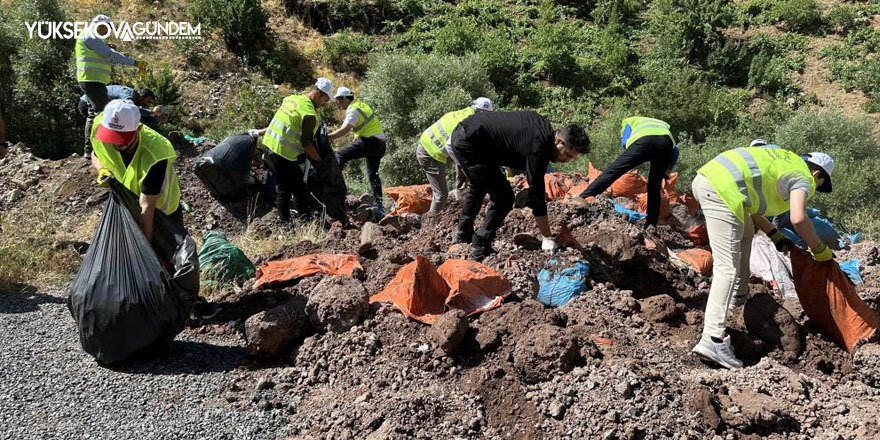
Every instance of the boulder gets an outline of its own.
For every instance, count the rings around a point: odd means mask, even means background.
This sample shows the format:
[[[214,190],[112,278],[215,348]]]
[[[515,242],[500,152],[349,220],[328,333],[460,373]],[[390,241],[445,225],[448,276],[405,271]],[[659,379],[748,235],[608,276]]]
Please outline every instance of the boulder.
[[[447,355],[451,353],[459,346],[468,330],[468,317],[464,311],[456,309],[451,309],[439,317],[427,331],[427,338],[437,355]]]
[[[361,322],[368,312],[369,308],[369,295],[361,282],[357,279],[345,276],[335,276],[326,278],[318,284],[310,295],[306,307],[306,313],[311,324],[319,330],[335,332],[344,332]]]
[[[245,328],[246,344],[248,351],[251,355],[264,356],[281,356],[296,341],[302,339],[312,331],[305,314],[303,301],[295,300],[256,314],[248,318],[245,322]]]
[[[362,227],[360,239],[360,245],[357,252],[362,255],[366,254],[375,249],[378,244],[383,238],[383,231],[381,226],[375,223],[367,222]]]

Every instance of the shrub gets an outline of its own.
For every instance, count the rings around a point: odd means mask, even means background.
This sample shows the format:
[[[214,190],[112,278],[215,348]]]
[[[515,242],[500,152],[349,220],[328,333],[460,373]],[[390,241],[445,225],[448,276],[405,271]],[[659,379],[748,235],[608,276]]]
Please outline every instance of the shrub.
[[[210,125],[205,127],[205,134],[212,139],[222,139],[232,134],[243,132],[251,128],[262,128],[267,127],[276,110],[280,107],[283,97],[270,83],[258,77],[254,76],[244,83],[230,96],[225,99],[226,104]]]
[[[155,70],[151,69],[145,79],[138,82],[138,87],[141,88],[145,87],[151,89],[156,96],[156,100],[157,104],[169,106],[175,106],[179,104],[181,96],[180,84],[175,78],[171,70],[167,64],[164,64],[157,74]]]
[[[383,175],[387,186],[422,182],[424,177],[415,160],[414,148],[421,132],[447,112],[465,107],[472,100],[480,96],[495,97],[487,72],[475,55],[460,57],[433,54],[425,55],[400,55],[392,54],[379,56],[371,70],[367,71],[367,78],[362,95],[379,116],[389,140],[388,151],[383,162]]]
[[[267,16],[261,5],[260,0],[194,0],[190,6],[193,16],[198,18],[209,30],[218,29],[225,43],[229,49],[237,54],[246,58],[254,57],[265,44],[269,32],[267,26]]]
[[[324,39],[324,46],[320,53],[323,60],[337,71],[348,72],[354,72],[359,74],[363,74],[368,66],[368,56],[372,47],[372,41],[367,35],[349,31],[342,31]]]
[[[757,24],[773,24],[782,23],[787,30],[807,33],[819,31],[823,23],[821,11],[817,0],[751,0],[744,3],[741,10],[746,17]]]
[[[308,26],[316,29],[323,34],[330,34],[349,27],[362,32],[375,33],[385,31],[385,25],[391,23],[409,24],[414,18],[422,16],[433,4],[425,0],[382,0],[378,1],[364,0],[281,0],[288,14],[296,15]]]
[[[692,61],[703,63],[711,52],[723,45],[724,37],[720,30],[732,24],[734,17],[734,10],[729,1],[719,0],[657,0],[651,3],[646,24],[652,45],[651,53],[658,58],[678,59],[682,58]]]
[[[631,25],[635,24],[638,14],[643,9],[643,2],[639,0],[598,0],[591,14],[593,18],[597,23],[605,25],[610,24]]]
[[[833,29],[845,34],[859,27],[867,26],[870,22],[867,18],[865,11],[854,5],[837,5],[830,10],[825,17],[825,22]]]

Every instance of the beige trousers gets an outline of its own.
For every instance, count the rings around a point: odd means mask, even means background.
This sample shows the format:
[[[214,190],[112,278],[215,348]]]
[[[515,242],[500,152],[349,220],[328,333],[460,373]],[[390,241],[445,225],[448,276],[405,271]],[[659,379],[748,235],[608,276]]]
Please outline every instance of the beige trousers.
[[[745,224],[740,222],[719,196],[708,180],[703,175],[697,175],[692,184],[692,191],[699,202],[705,218],[713,260],[713,277],[705,312],[703,335],[719,338],[724,334],[729,304],[735,295],[742,297],[748,294],[748,284],[750,273],[749,265],[752,240],[755,233],[755,228],[750,216],[745,216]]]

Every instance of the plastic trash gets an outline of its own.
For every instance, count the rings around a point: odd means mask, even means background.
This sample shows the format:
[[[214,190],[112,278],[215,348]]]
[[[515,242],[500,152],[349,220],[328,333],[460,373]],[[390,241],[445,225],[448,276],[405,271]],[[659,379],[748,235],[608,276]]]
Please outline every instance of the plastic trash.
[[[183,136],[185,140],[189,141],[191,143],[195,144],[202,143],[210,141],[210,139],[206,137],[202,136],[203,137],[197,137],[190,134],[184,134]]]
[[[696,248],[692,249],[686,249],[675,253],[677,257],[688,264],[691,268],[703,276],[708,276],[712,275],[713,259],[711,252],[707,250]]]
[[[552,257],[538,274],[539,288],[537,300],[547,306],[557,307],[565,305],[573,298],[578,296],[587,289],[588,283],[589,264],[585,262],[576,262],[566,267],[560,267],[560,262]]]
[[[424,184],[425,185],[402,186],[386,188],[383,191],[391,198],[394,203],[394,208],[389,215],[398,215],[408,213],[419,214],[423,214],[429,211],[432,199],[432,191],[430,185]]]
[[[256,270],[253,264],[243,251],[228,241],[225,235],[216,231],[208,231],[205,235],[198,257],[203,281],[220,283],[245,280],[254,276]]]
[[[194,172],[213,197],[224,200],[239,200],[245,197],[248,178],[250,173],[253,154],[256,147],[255,139],[246,134],[240,134],[227,137],[216,146],[201,156],[196,162],[193,168]]]
[[[807,212],[821,241],[834,250],[839,250],[843,245],[840,235],[832,223],[827,219],[821,216],[821,212],[817,209],[808,207]],[[776,227],[782,230],[784,234],[798,246],[803,248],[807,247],[805,243],[796,233],[790,219],[790,213],[787,212],[773,218],[773,222]]]
[[[860,261],[857,259],[850,259],[839,264],[840,268],[848,277],[852,282],[856,285],[860,284],[864,282],[860,272]]]
[[[319,156],[323,159],[318,164],[311,164],[311,171],[307,178],[310,193],[317,199],[312,202],[316,202],[328,217],[346,224],[347,220],[345,208],[345,200],[347,189],[343,174],[327,133],[326,125],[322,122],[317,133],[315,143]]]
[[[256,282],[253,289],[265,287],[269,288],[283,285],[298,279],[321,273],[329,275],[335,275],[354,276],[363,270],[356,255],[350,254],[310,254],[285,260],[271,261],[260,266],[256,272]]]
[[[627,215],[627,220],[631,223],[635,223],[642,219],[646,218],[646,214],[638,212],[634,210],[629,209],[619,204],[615,203],[614,202],[613,206],[615,210],[619,213]]]

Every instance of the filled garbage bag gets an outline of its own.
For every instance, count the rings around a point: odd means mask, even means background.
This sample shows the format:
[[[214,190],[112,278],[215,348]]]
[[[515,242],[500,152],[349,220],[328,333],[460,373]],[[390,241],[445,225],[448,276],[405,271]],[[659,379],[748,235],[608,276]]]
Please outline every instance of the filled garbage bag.
[[[615,181],[610,187],[611,192],[613,197],[622,197],[635,198],[640,194],[647,192],[647,180],[638,173],[638,170],[634,169],[626,173]]]
[[[500,306],[503,300],[512,290],[512,283],[496,270],[488,266],[474,261],[459,259],[451,259],[446,261],[438,267],[437,271],[450,287],[449,295],[445,301],[449,308],[459,309],[470,315],[489,310]]]
[[[240,200],[246,196],[246,189],[251,168],[252,159],[256,144],[255,140],[247,134],[240,134],[227,137],[221,141],[218,145],[202,155],[196,162],[193,168],[194,172],[208,190],[213,197],[223,200]]]
[[[409,213],[418,214],[423,214],[429,211],[432,199],[432,191],[430,185],[424,184],[425,185],[402,186],[386,188],[383,190],[388,196],[392,198],[394,205],[394,210],[389,214],[396,215]]]
[[[321,273],[331,275],[354,276],[363,271],[356,255],[350,254],[311,254],[284,260],[271,261],[259,267],[256,272],[256,282],[253,288],[270,287],[276,287],[298,279]]]
[[[822,242],[834,250],[840,250],[845,244],[842,240],[840,235],[831,221],[821,216],[821,211],[814,208],[808,208],[807,213],[813,224],[815,231]],[[797,234],[790,219],[790,212],[786,212],[773,218],[773,224],[797,245],[805,248],[806,244],[802,238]]]
[[[545,265],[538,275],[539,288],[537,300],[545,305],[556,307],[565,305],[573,298],[578,296],[587,289],[589,266],[586,262],[576,262],[566,266],[557,259],[551,258]]]
[[[205,235],[201,249],[198,256],[202,279],[207,282],[215,282],[219,283],[244,280],[253,277],[256,270],[253,264],[241,249],[229,242],[224,234],[216,231],[208,231]]]
[[[826,336],[850,352],[861,343],[873,337],[880,323],[877,316],[856,293],[854,286],[835,261],[816,262],[805,251],[795,248],[790,251],[796,291],[803,309],[812,324]]]
[[[713,259],[711,252],[707,250],[696,248],[691,249],[687,249],[676,252],[675,253],[678,258],[688,264],[688,266],[698,273],[703,276],[708,276],[712,275]]]
[[[199,285],[198,262],[195,256],[195,244],[185,231],[171,230],[173,222],[160,212],[156,211],[154,241],[162,246],[159,251],[166,257],[162,262],[141,232],[137,222],[118,193],[114,191],[108,201],[80,269],[69,288],[68,307],[76,323],[82,348],[102,363],[110,364],[124,361],[143,349],[171,340],[182,330],[198,294]],[[163,263],[171,267],[167,271]]]
[[[329,138],[325,124],[322,122],[315,138],[315,144],[321,160],[318,164],[309,162],[308,185],[310,193],[317,199],[311,202],[318,204],[326,216],[343,223],[348,223],[345,211],[345,200],[347,189],[343,174]]]

